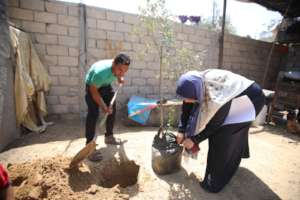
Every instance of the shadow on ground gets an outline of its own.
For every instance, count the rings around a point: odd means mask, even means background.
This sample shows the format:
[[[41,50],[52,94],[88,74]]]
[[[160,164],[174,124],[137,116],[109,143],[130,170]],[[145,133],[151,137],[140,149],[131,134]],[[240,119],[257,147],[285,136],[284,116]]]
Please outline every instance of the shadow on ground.
[[[217,193],[209,193],[202,189],[199,185],[199,177],[198,179],[194,173],[188,174],[186,170],[182,168],[180,171],[175,174],[162,176],[159,176],[159,178],[167,182],[170,186],[169,195],[169,199],[172,200],[178,199],[181,200],[204,199],[218,199],[222,200],[224,199],[228,199],[228,197],[234,197],[234,199],[252,200],[255,199],[269,199],[276,200],[281,198],[274,192],[258,177],[251,171],[246,168],[240,167],[235,175],[229,183],[221,192]],[[182,184],[182,179],[189,179],[188,181],[184,181],[189,184]]]
[[[80,138],[85,138],[85,119],[73,119],[69,120],[66,119],[62,120],[54,120],[54,125],[48,127],[46,131],[40,134],[31,132],[23,135],[5,148],[4,151],[12,148],[19,147],[36,144],[40,144],[57,141],[69,141],[69,145],[67,145],[66,150],[70,146],[73,141]],[[115,134],[121,134],[129,132],[141,132],[146,130],[153,131],[157,131],[158,127],[145,127],[141,126],[137,127],[129,126],[125,126],[117,122],[114,129]],[[99,122],[96,128],[97,133],[103,136],[105,131],[103,127],[99,127]]]

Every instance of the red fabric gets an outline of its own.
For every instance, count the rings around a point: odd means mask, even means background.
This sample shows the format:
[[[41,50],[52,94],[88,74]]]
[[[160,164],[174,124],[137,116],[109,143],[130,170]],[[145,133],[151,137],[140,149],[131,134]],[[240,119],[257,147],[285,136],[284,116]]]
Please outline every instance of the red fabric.
[[[6,171],[2,165],[0,163],[0,189],[6,188],[8,186],[9,182],[8,175]]]

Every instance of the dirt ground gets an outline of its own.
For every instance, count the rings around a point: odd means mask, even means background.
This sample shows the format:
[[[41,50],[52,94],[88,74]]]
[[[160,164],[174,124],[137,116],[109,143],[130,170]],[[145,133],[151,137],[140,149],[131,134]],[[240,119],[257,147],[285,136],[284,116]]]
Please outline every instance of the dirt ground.
[[[17,140],[5,151],[0,154],[0,162],[8,166],[17,199],[120,199],[221,199],[252,199],[300,199],[300,136],[289,134],[283,128],[268,126],[252,128],[249,140],[250,144],[250,159],[243,160],[238,171],[228,185],[219,194],[210,194],[201,189],[198,184],[204,174],[206,165],[206,156],[208,149],[207,141],[202,143],[199,157],[195,160],[182,160],[182,170],[171,175],[159,176],[154,173],[151,167],[151,143],[158,128],[152,127],[125,127],[118,124],[115,129],[115,136],[127,141],[123,146],[105,146],[103,135],[97,138],[98,147],[104,155],[103,161],[96,163],[92,163],[86,160],[79,169],[68,169],[70,159],[84,146],[85,140],[83,136],[85,123],[81,120],[59,120],[43,134],[30,133]]]

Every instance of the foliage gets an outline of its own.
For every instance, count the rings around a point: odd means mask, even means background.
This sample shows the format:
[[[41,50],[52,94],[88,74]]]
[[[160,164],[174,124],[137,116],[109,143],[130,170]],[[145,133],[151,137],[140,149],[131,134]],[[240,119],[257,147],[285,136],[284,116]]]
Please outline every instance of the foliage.
[[[139,52],[139,58],[142,59],[149,54],[154,54],[159,57],[163,75],[162,73],[163,78],[172,80],[177,79],[182,72],[190,70],[196,66],[199,62],[196,58],[200,57],[194,56],[195,52],[188,48],[182,47],[182,45],[176,43],[176,35],[174,31],[174,26],[176,26],[174,21],[175,17],[170,11],[166,9],[166,4],[165,0],[146,0],[146,5],[144,8],[140,7],[139,9],[140,11],[139,18],[142,23],[135,27],[135,33],[138,37],[143,39],[146,47]]]

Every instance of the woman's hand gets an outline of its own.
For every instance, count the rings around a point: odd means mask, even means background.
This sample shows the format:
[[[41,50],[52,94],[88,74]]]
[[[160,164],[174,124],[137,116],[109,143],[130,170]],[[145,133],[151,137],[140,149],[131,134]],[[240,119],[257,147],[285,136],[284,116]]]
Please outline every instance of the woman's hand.
[[[189,138],[185,139],[183,142],[183,146],[187,149],[189,150],[190,149],[194,146],[195,143]]]
[[[184,134],[179,132],[178,132],[176,136],[176,140],[177,144],[181,144],[183,142],[184,138]]]

